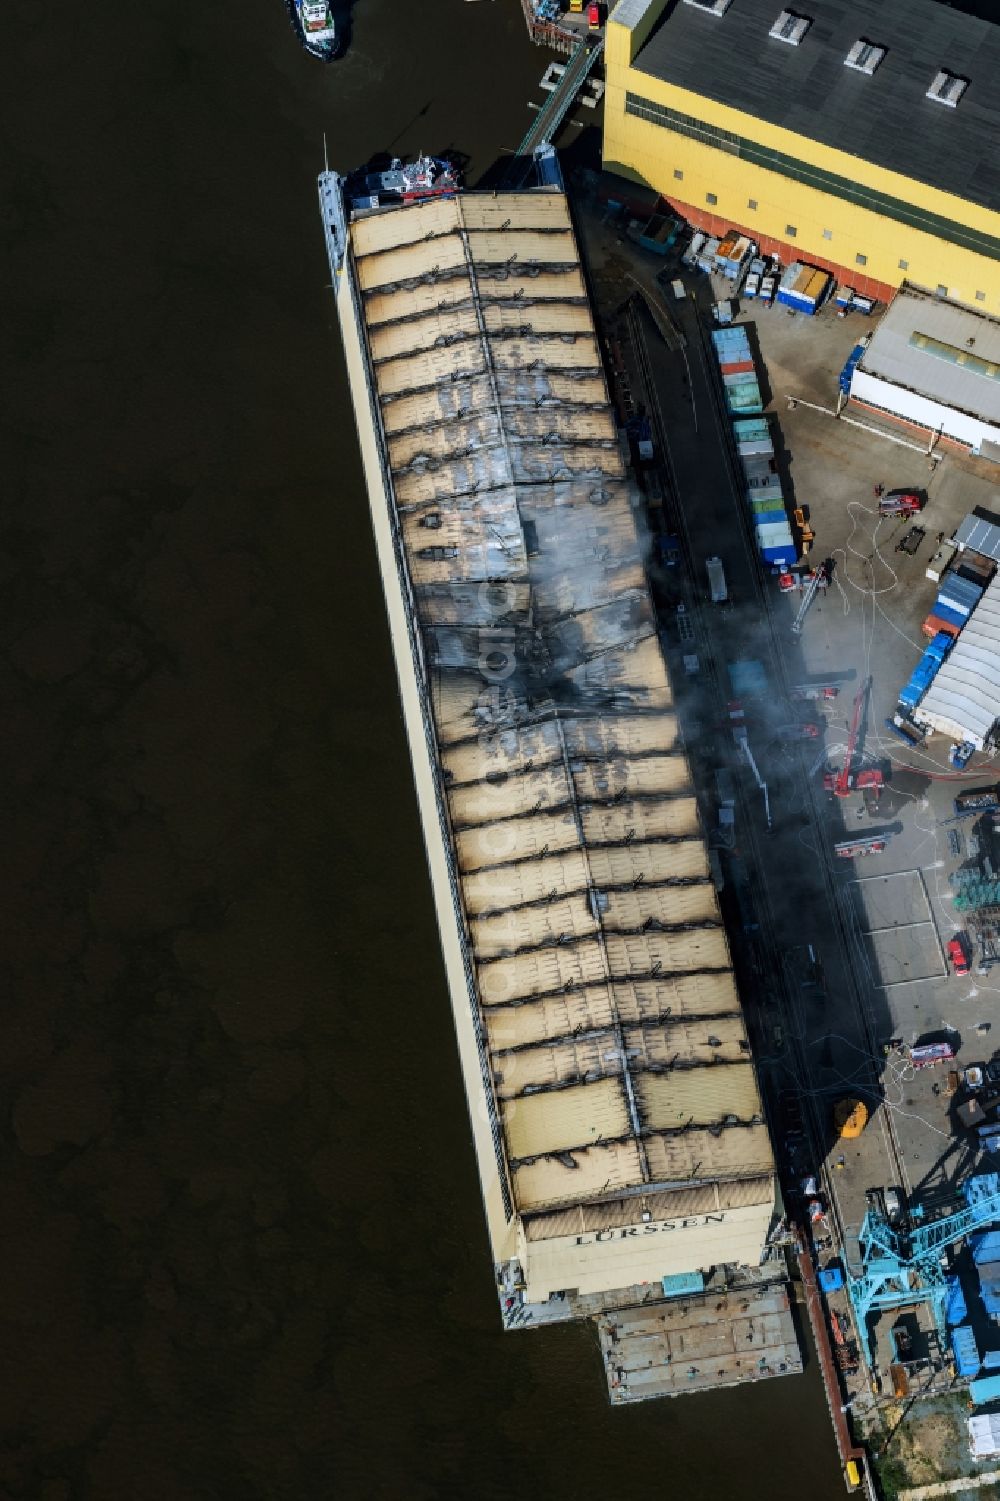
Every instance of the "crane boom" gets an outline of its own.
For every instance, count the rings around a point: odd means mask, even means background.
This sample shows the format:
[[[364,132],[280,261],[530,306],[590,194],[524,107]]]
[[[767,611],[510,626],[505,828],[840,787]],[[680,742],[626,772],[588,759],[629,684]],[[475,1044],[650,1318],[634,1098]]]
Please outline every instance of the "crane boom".
[[[852,716],[845,755],[842,767],[836,778],[833,789],[836,796],[846,798],[850,789],[850,774],[853,763],[865,698],[871,679],[866,678],[859,689],[854,701]]]

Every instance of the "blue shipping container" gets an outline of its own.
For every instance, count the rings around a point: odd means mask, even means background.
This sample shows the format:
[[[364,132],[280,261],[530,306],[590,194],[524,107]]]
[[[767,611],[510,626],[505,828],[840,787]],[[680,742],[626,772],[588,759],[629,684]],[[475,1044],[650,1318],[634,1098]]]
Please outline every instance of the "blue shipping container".
[[[972,1381],[969,1390],[972,1401],[976,1406],[984,1405],[1000,1397],[1000,1376],[995,1375]]]
[[[978,1267],[1000,1260],[1000,1230],[987,1231],[969,1236],[968,1243],[973,1255],[973,1260]]]
[[[951,1275],[946,1278],[947,1297],[946,1308],[946,1320],[949,1327],[959,1324],[967,1318],[967,1305],[959,1279],[956,1275]]]
[[[960,628],[964,626],[968,617],[945,604],[939,599],[935,603],[930,612],[936,617]]]
[[[981,1367],[981,1360],[973,1331],[969,1326],[965,1325],[952,1330],[952,1345],[959,1374],[968,1377],[976,1377]]]

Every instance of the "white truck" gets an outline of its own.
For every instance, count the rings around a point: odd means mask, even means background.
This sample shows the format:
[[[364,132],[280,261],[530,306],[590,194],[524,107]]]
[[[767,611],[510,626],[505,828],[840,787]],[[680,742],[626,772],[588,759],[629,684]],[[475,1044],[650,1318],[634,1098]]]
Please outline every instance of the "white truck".
[[[706,568],[710,589],[710,596],[713,603],[727,602],[728,594],[722,561],[717,555],[706,559]]]
[[[760,292],[761,280],[767,268],[768,263],[764,258],[755,257],[751,262],[745,282],[742,289],[742,296],[746,299],[756,299]]]

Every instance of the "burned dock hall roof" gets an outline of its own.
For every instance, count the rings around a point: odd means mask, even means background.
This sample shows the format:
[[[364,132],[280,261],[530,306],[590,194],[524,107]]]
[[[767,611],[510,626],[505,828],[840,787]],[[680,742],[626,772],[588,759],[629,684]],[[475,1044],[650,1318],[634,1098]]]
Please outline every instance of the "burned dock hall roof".
[[[718,1180],[754,1180],[758,1203],[771,1195],[772,1156],[691,780],[648,592],[637,530],[572,225],[562,192],[529,191],[459,195],[354,214],[345,233],[367,346],[369,393],[391,491],[396,543],[419,649],[440,789],[479,1013],[514,1202],[521,1215],[607,1202],[631,1191],[656,1191]]]

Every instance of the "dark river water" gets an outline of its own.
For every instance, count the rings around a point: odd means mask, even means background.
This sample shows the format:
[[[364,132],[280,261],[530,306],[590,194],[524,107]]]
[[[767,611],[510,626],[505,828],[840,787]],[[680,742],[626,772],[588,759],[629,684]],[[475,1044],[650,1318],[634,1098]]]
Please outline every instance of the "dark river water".
[[[739,1392],[611,1412],[588,1329],[501,1336],[457,1061],[315,199],[325,133],[332,165],[348,167],[377,150],[462,149],[473,180],[522,137],[547,57],[528,44],[516,0],[358,0],[347,59],[324,69],[295,46],[280,0],[152,0],[129,6],[15,7],[5,15],[2,135],[4,454],[0,525],[3,854],[0,1231],[0,1496],[3,1501],[151,1501],[610,1497],[835,1498],[843,1493],[817,1371]]]

